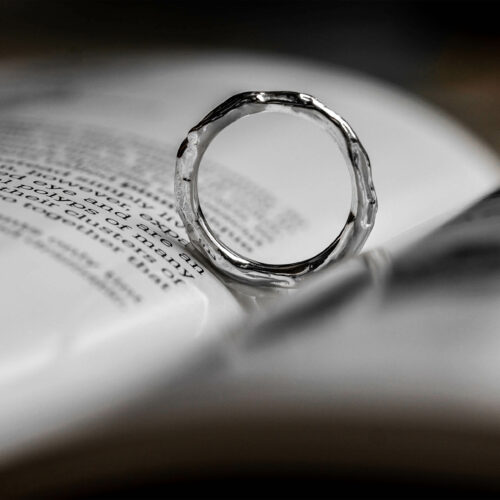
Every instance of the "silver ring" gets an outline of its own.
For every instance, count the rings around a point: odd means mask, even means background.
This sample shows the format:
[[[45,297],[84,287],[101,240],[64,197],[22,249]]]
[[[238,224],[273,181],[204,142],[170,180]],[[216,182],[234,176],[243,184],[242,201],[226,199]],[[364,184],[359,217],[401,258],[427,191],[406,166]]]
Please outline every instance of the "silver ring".
[[[288,91],[252,91],[234,95],[210,112],[201,122],[191,129],[178,150],[175,173],[175,192],[178,212],[193,246],[224,274],[246,284],[288,287],[295,285],[296,281],[310,272],[317,271],[342,258],[356,254],[362,247],[373,227],[377,210],[377,199],[373,183],[369,159],[357,136],[346,121],[315,98],[307,94]],[[352,188],[351,209],[344,227],[327,248],[307,260],[288,264],[268,264],[249,259],[232,250],[218,239],[205,219],[198,197],[198,172],[201,160],[209,144],[220,131],[242,117],[263,112],[281,112],[298,114],[317,123],[333,137],[344,156],[350,172]]]

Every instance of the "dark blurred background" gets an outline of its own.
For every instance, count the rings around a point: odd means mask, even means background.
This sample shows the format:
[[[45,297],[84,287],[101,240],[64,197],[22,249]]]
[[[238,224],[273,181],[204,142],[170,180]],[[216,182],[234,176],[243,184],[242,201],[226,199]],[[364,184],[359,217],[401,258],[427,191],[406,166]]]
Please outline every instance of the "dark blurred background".
[[[85,0],[63,1],[38,1],[0,0],[0,61],[39,56],[84,58],[91,54],[126,50],[163,52],[178,49],[218,49],[245,50],[283,54],[340,65],[384,79],[420,95],[445,109],[485,139],[492,146],[500,152],[499,118],[500,114],[500,35],[498,17],[498,2],[408,1],[391,2],[373,1],[216,1],[105,1]]]

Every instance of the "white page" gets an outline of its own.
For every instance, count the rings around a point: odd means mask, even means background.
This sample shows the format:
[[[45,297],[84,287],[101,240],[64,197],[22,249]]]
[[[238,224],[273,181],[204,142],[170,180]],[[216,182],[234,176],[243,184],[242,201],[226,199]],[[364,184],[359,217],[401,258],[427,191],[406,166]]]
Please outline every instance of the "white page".
[[[460,208],[491,188],[497,181],[494,158],[483,147],[438,114],[392,90],[360,78],[330,70],[296,63],[228,56],[204,56],[141,61],[102,62],[92,69],[56,71],[42,80],[44,93],[54,80],[58,87],[71,89],[67,95],[19,100],[5,108],[3,119],[26,123],[48,123],[78,136],[98,127],[107,127],[119,140],[132,143],[127,134],[156,141],[165,150],[165,175],[172,173],[175,148],[190,127],[215,105],[233,93],[247,89],[284,88],[303,90],[319,97],[351,122],[371,156],[380,204],[379,216],[369,246],[378,245],[406,229]],[[140,278],[149,298],[141,309],[131,309],[125,316],[78,280],[78,287],[67,286],[75,282],[70,269],[52,268],[46,256],[4,240],[2,303],[21,335],[4,334],[4,342],[9,342],[10,356],[3,392],[4,410],[0,427],[0,436],[4,451],[60,431],[62,424],[70,428],[127,398],[182,365],[183,353],[201,342],[195,333],[208,329],[203,322],[221,326],[238,320],[242,311],[223,285],[207,274],[187,293],[179,292],[170,306],[153,284]],[[307,200],[308,194],[291,182],[277,206],[294,207],[296,201]],[[345,208],[346,196],[328,199],[329,185],[318,183],[318,191],[308,195],[329,201],[341,213]],[[300,252],[308,253],[313,234],[302,233],[300,240],[292,233],[291,240]],[[316,231],[313,222],[317,212],[299,213],[305,224],[301,229]],[[245,165],[246,158],[241,156],[242,168],[258,179],[265,178],[256,165]],[[281,239],[275,243],[268,241],[269,254],[278,255],[285,241]],[[279,165],[283,151],[268,150],[268,158]],[[23,379],[9,384],[6,378],[22,371]],[[272,184],[280,181],[272,171],[264,171]],[[341,185],[345,173],[342,168],[334,171]],[[234,140],[232,153],[245,146]],[[75,236],[76,248],[88,245]],[[329,151],[318,150],[318,157],[328,156]],[[41,220],[34,215],[32,221],[35,228]],[[226,164],[223,154],[216,162]],[[291,138],[299,145],[301,137]],[[280,217],[280,210],[269,217]],[[331,226],[344,222],[341,217]],[[29,354],[20,363],[22,353]]]

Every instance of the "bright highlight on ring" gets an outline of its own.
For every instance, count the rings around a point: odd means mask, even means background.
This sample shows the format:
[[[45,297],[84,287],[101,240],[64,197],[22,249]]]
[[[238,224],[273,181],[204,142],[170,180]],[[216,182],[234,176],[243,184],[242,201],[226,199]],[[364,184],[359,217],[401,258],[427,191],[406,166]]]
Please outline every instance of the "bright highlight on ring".
[[[200,252],[218,269],[226,275],[246,284],[285,287],[295,286],[297,280],[311,272],[317,271],[338,260],[355,254],[360,251],[373,227],[377,210],[377,200],[368,156],[355,133],[347,122],[315,98],[307,94],[288,91],[253,91],[234,95],[213,110],[197,125],[190,130],[178,151],[175,173],[175,191],[178,211],[193,246]],[[318,124],[333,137],[344,156],[350,173],[352,188],[351,209],[345,225],[338,235],[334,233],[332,241],[324,250],[308,259],[298,262],[286,264],[268,264],[249,259],[231,249],[217,238],[205,219],[199,200],[197,183],[200,164],[207,147],[219,132],[242,117],[263,112],[281,112],[297,114]]]

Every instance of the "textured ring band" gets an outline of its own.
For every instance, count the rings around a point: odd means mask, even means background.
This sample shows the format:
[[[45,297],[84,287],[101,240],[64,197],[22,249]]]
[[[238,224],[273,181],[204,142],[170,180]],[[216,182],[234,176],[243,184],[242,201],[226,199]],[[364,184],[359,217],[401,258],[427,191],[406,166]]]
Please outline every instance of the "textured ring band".
[[[230,98],[210,112],[199,124],[192,128],[178,150],[175,174],[175,192],[178,211],[192,244],[217,268],[228,276],[248,284],[291,287],[297,279],[344,257],[355,254],[361,249],[373,226],[377,209],[377,200],[373,184],[369,159],[357,136],[347,122],[315,98],[306,94],[288,91],[253,91],[238,94]],[[322,127],[334,138],[346,161],[350,172],[352,187],[351,209],[344,227],[327,248],[309,259],[289,264],[268,264],[249,259],[232,250],[218,239],[208,224],[200,206],[197,187],[199,166],[208,145],[219,132],[237,120],[247,115],[270,111],[292,113],[311,119]]]

